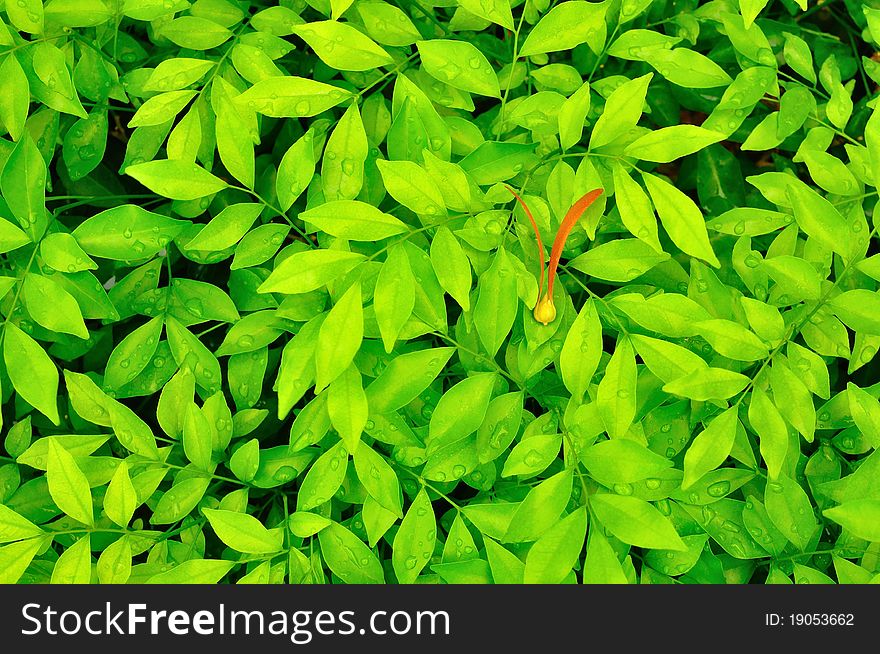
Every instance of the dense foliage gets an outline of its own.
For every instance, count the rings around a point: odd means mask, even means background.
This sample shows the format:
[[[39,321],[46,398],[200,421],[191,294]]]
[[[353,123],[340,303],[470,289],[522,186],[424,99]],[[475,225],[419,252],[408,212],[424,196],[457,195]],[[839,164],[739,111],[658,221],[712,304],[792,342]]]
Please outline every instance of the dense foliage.
[[[880,255],[873,255],[880,156],[879,0],[709,0],[282,0],[278,6],[258,0],[6,0],[0,26],[0,208],[3,438],[0,453],[0,580],[7,582],[150,582],[809,583],[870,581],[880,570],[880,387],[875,358],[880,342]],[[550,304],[533,313],[556,232],[573,204],[579,217],[566,241],[562,230]]]

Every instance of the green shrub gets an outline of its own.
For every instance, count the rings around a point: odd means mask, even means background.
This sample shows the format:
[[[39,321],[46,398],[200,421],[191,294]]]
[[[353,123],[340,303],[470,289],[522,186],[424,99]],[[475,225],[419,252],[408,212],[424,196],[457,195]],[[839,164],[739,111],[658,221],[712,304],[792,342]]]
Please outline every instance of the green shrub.
[[[807,0],[567,0],[284,0],[279,4],[227,0],[7,0],[0,25],[0,204],[3,448],[0,452],[0,581],[213,583],[612,582],[668,583],[866,582],[880,570],[880,387],[874,358],[880,343],[880,259],[873,242],[880,163],[880,115],[874,109],[880,66],[872,57],[880,40],[880,1],[845,0],[807,7]]]

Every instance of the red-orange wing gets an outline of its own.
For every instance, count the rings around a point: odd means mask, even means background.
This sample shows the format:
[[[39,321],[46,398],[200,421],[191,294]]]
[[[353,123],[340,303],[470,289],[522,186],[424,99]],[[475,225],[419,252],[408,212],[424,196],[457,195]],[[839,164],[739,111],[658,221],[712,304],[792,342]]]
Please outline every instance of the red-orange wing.
[[[538,253],[540,264],[540,273],[538,299],[540,299],[544,284],[545,267],[544,248],[537,224],[529,208],[525,202],[520,196],[512,187],[505,185],[518,202],[522,207],[530,222],[533,228],[536,238]]]
[[[603,193],[603,189],[596,189],[589,192],[583,196],[573,204],[566,214],[555,237],[551,252],[548,279],[548,295],[552,296],[553,287],[555,275],[565,242],[574,226],[589,206]]]

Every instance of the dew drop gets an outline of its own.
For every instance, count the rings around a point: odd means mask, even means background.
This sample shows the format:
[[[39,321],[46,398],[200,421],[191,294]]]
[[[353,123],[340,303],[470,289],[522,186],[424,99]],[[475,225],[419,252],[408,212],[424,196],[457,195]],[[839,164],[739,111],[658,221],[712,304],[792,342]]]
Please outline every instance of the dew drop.
[[[633,494],[633,486],[628,483],[618,483],[613,485],[612,489],[616,494],[621,495],[627,496]]]
[[[730,490],[731,484],[727,481],[720,481],[712,484],[708,487],[706,492],[712,497],[720,498],[726,495]]]

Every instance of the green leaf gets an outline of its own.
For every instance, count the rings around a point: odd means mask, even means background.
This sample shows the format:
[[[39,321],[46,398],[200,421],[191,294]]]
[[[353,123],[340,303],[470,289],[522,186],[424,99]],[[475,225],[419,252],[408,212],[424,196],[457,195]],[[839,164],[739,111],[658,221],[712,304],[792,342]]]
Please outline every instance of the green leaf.
[[[544,53],[569,50],[585,42],[597,56],[605,43],[606,35],[605,13],[607,8],[604,3],[585,3],[569,1],[561,3],[552,8],[530,31],[520,50],[520,56],[532,56]]]
[[[572,472],[568,470],[556,474],[532,488],[514,512],[503,536],[503,542],[512,543],[535,541],[555,525],[570,499],[572,488]]]
[[[782,360],[774,361],[770,374],[770,382],[774,398],[779,409],[784,418],[809,442],[813,442],[817,421],[816,412],[810,392],[795,372],[790,369]]]
[[[699,151],[724,139],[724,135],[704,128],[692,125],[677,125],[653,131],[637,139],[626,148],[625,154],[646,161],[667,163],[685,156]]]
[[[827,367],[821,357],[812,351],[801,346],[791,340],[787,346],[787,353],[789,361],[798,372],[800,378],[813,393],[825,399],[830,398],[830,384]]]
[[[66,434],[64,438],[64,446],[66,450],[76,457],[85,457],[93,453],[110,439],[110,435],[86,435]],[[35,441],[20,454],[16,460],[18,462],[39,470],[46,470],[46,463],[48,456],[48,450],[52,437],[44,437]],[[20,428],[29,428],[26,423],[19,423]]]
[[[300,511],[297,511],[290,516],[288,523],[292,533],[304,539],[317,533],[322,529],[330,525],[332,521],[318,514]]]
[[[379,561],[376,556],[361,540],[345,527],[336,523],[332,523],[317,534],[323,556],[328,566],[345,584],[375,584],[384,582],[384,575]]]
[[[858,428],[871,442],[876,449],[880,440],[880,402],[869,393],[852,383],[847,383],[847,391],[849,406],[849,410],[853,420]]]
[[[470,263],[461,245],[449,228],[442,225],[435,234],[431,242],[430,251],[431,263],[438,280],[443,289],[466,311],[470,311],[470,293],[472,281]]]
[[[43,238],[40,244],[40,254],[46,264],[57,271],[70,273],[85,270],[93,270],[99,266],[85,253],[71,234],[61,233],[53,233]]]
[[[516,475],[524,478],[533,476],[542,472],[557,458],[562,444],[562,436],[558,434],[536,434],[522,440],[514,446],[506,460],[501,473],[502,478]]]
[[[632,178],[619,162],[614,162],[612,169],[617,205],[621,220],[630,233],[649,245],[657,252],[662,252],[662,248],[659,242],[657,224],[650,199],[645,192]]]
[[[814,266],[803,259],[788,255],[780,255],[764,260],[762,266],[777,285],[780,292],[795,298],[818,300],[821,294],[821,279]]]
[[[796,35],[785,31],[784,57],[787,64],[800,75],[815,84],[817,79],[813,64],[812,52],[809,45],[803,39]]]
[[[522,584],[524,573],[524,563],[516,556],[505,548],[489,538],[484,539],[488,561],[491,569],[493,580],[495,584]]]
[[[376,241],[407,232],[407,226],[398,219],[367,204],[356,200],[335,200],[312,208],[300,214],[301,219],[315,226],[318,230],[343,239],[361,241]]]
[[[598,389],[596,399],[598,410],[606,430],[611,438],[622,438],[629,429],[635,416],[636,406],[637,372],[633,349],[629,339],[621,338],[618,342],[614,352],[606,368]]]
[[[591,107],[590,84],[586,82],[567,99],[560,108],[557,117],[559,129],[561,147],[565,150],[569,149],[581,141],[585,121]]]
[[[330,311],[320,328],[315,355],[316,369],[316,389],[320,390],[326,387],[347,368],[360,348],[363,340],[363,309],[360,283],[356,283],[340,298]]]
[[[381,506],[378,502],[368,495],[364,501],[364,507],[362,512],[362,516],[364,520],[364,527],[368,535],[368,543],[370,547],[374,547],[390,528],[398,519],[397,515]]]
[[[357,104],[352,104],[337,124],[327,142],[322,163],[321,173],[325,199],[329,201],[354,199],[360,192],[364,182],[364,164],[368,155],[368,140]]]
[[[157,126],[174,119],[188,104],[196,96],[197,92],[192,90],[178,90],[159,94],[148,99],[137,111],[127,124],[131,128]]]
[[[529,168],[537,163],[534,144],[524,144],[493,141],[486,141],[481,143],[458,163],[471,176],[478,185],[487,185],[513,178],[524,168]]]
[[[12,509],[0,503],[0,543],[4,544],[26,539],[39,537],[44,533],[42,529]]]
[[[280,160],[275,183],[277,196],[280,208],[286,212],[306,188],[314,175],[316,162],[315,156],[313,131],[308,131],[291,146]]]
[[[108,486],[103,502],[104,511],[113,522],[124,528],[129,524],[139,503],[136,491],[130,477],[128,465],[123,461],[118,466]]]
[[[20,64],[13,54],[6,55],[0,65],[0,83],[2,90],[0,97],[0,121],[14,142],[21,138],[28,114],[30,99],[29,82]]]
[[[568,263],[569,266],[596,278],[616,282],[625,282],[630,281],[640,276],[655,266],[670,258],[668,254],[662,252],[658,253],[651,245],[637,239],[616,239],[616,240],[601,244],[578,256]]]
[[[479,462],[488,463],[501,455],[509,446],[516,436],[522,421],[523,409],[523,394],[518,392],[512,392],[496,397],[490,401],[484,418],[477,431],[477,447]]]
[[[844,503],[840,505],[823,511],[824,515],[842,526],[858,538],[870,541],[880,540],[880,500],[872,499],[856,499]]]
[[[704,475],[720,466],[727,458],[732,450],[739,425],[736,408],[730,408],[714,418],[695,438],[685,453],[684,464],[684,474],[681,485],[683,490],[688,488]]]
[[[292,31],[309,45],[323,62],[333,69],[345,71],[362,71],[369,70],[392,63],[393,61],[390,55],[368,37],[347,23],[332,21],[317,21],[302,25],[292,26]]]
[[[282,351],[280,365],[276,385],[276,389],[278,397],[278,415],[281,420],[287,415],[295,403],[299,401],[314,382],[315,369],[314,364],[314,353],[317,343],[318,332],[323,320],[323,316],[318,316],[305,324],[296,336],[287,343]]]
[[[190,559],[166,571],[151,576],[144,582],[150,584],[214,584],[224,577],[237,564],[233,561],[198,559]]]
[[[253,480],[259,469],[259,441],[256,439],[251,439],[245,443],[234,452],[230,458],[229,463],[230,470],[242,481],[249,482]]]
[[[277,293],[296,294],[307,293],[322,287],[348,272],[365,259],[364,255],[356,253],[337,250],[310,250],[296,253],[284,259],[261,285],[256,290],[261,293]]]
[[[377,413],[387,413],[402,408],[416,398],[433,382],[455,352],[454,348],[429,348],[399,355],[390,361],[378,377],[367,387],[366,392],[371,409]]]
[[[616,483],[627,484],[657,476],[672,465],[669,460],[656,454],[637,442],[625,439],[616,439],[599,442],[581,451],[580,457],[591,477],[607,487]]]
[[[44,546],[44,539],[33,538],[0,547],[0,583],[7,584],[14,584],[20,579],[36,555]]]
[[[19,140],[8,157],[0,173],[0,191],[12,215],[34,242],[42,236],[46,228],[48,220],[45,204],[45,194],[47,178],[47,167],[42,155],[31,137],[27,134]]]
[[[530,549],[525,562],[523,583],[561,583],[577,561],[584,545],[587,525],[587,511],[582,507],[564,518],[541,536]]]
[[[213,68],[214,64],[207,60],[183,57],[179,57],[162,61],[153,69],[143,86],[145,90],[150,91],[165,92],[187,87],[203,78],[205,74]]]
[[[417,45],[422,64],[427,72],[435,78],[455,88],[468,92],[491,97],[501,97],[501,91],[496,73],[483,53],[472,44],[466,41],[434,39],[429,41],[419,41]]]
[[[19,30],[33,34],[39,34],[43,32],[44,12],[43,2],[40,0],[24,0],[20,3],[16,2],[5,9],[12,25]]]
[[[320,456],[310,468],[303,481],[297,496],[297,511],[306,511],[320,506],[329,500],[342,484],[348,465],[348,453],[344,444],[339,442]]]
[[[150,523],[158,525],[175,523],[191,512],[203,497],[210,483],[210,478],[204,477],[190,477],[177,482],[163,494],[157,503],[150,519]]]
[[[282,549],[283,539],[282,529],[268,529],[254,517],[245,513],[213,509],[203,509],[203,513],[214,531],[224,544],[239,552],[257,554],[275,553]]]
[[[72,518],[89,526],[94,526],[94,513],[91,493],[88,480],[77,464],[73,456],[61,445],[57,439],[50,439],[48,446],[48,456],[46,477],[50,494],[57,507]]]
[[[402,205],[419,214],[434,215],[440,215],[445,213],[445,205],[443,196],[439,189],[425,169],[413,162],[405,161],[387,161],[379,160],[376,162],[385,187],[389,194]]]
[[[687,88],[701,89],[725,86],[731,83],[731,78],[720,66],[711,59],[693,50],[685,48],[676,48],[671,50],[659,49],[654,49],[642,55],[644,59],[671,83]]]
[[[629,583],[617,555],[600,529],[591,528],[589,533],[584,564],[583,584],[624,584]]]
[[[687,195],[663,179],[654,175],[643,174],[644,181],[665,230],[677,247],[685,253],[703,260],[717,268],[720,264],[709,241],[706,224],[701,211]]]
[[[421,489],[407,511],[395,536],[392,546],[392,565],[398,581],[403,584],[413,584],[433,554],[436,535],[436,523],[433,509],[426,490]]]
[[[459,6],[471,13],[493,23],[500,25],[505,28],[512,31],[514,30],[514,21],[509,0],[490,0],[486,2],[481,2],[478,0],[459,0]]]
[[[355,451],[367,422],[369,414],[368,400],[364,391],[360,374],[354,366],[350,366],[331,383],[328,391],[327,408],[330,421],[350,451]]]
[[[496,254],[490,267],[482,276],[478,285],[478,293],[473,312],[474,325],[481,342],[490,355],[495,355],[512,328],[518,309],[516,279],[506,251],[502,248]]]
[[[704,361],[696,354],[684,347],[655,338],[633,334],[632,340],[640,356],[649,370],[666,383],[665,391],[688,397],[693,393],[713,393],[724,390],[738,379],[738,373],[725,374],[731,371],[710,370]],[[699,387],[699,382],[709,383]]]
[[[863,289],[855,289],[843,293],[831,299],[829,303],[837,316],[845,324],[855,331],[873,333],[880,333],[880,314],[875,313],[880,309],[880,293]]]
[[[697,535],[683,536],[682,540],[689,549],[685,552],[681,552],[669,550],[653,550],[647,553],[645,559],[651,568],[670,576],[677,576],[687,573],[696,566],[705,548],[708,535],[699,534]]]
[[[127,582],[131,574],[132,562],[132,551],[129,537],[125,535],[112,543],[100,554],[96,566],[96,570],[99,583],[106,584],[123,584]]]
[[[152,191],[170,199],[181,200],[193,200],[214,194],[226,188],[228,184],[196,164],[179,160],[156,160],[126,167],[125,172]]]
[[[362,443],[354,450],[353,459],[358,478],[372,497],[382,506],[393,513],[399,518],[403,517],[400,488],[397,475],[383,457],[366,444]]]
[[[186,408],[183,421],[183,431],[182,438],[184,451],[188,460],[197,468],[209,472],[212,468],[211,426],[203,412],[194,403],[190,403]]]
[[[90,546],[91,540],[89,534],[85,534],[63,552],[56,562],[53,569],[50,584],[88,584],[91,579],[91,557]]]
[[[60,424],[57,402],[59,376],[55,365],[51,359],[37,342],[13,323],[6,321],[3,331],[3,355],[7,373],[14,389],[23,399],[47,417],[56,425]]]
[[[775,480],[779,475],[788,452],[788,429],[779,411],[764,391],[759,388],[753,388],[748,414],[751,425],[758,436],[761,455],[767,466],[768,475],[771,480]]]
[[[83,320],[82,313],[76,299],[51,277],[29,273],[24,278],[22,289],[24,301],[32,318],[42,326],[52,331],[75,335],[83,340],[89,338],[89,332]]]
[[[105,409],[110,418],[110,422],[117,439],[124,447],[137,454],[154,459],[158,458],[156,442],[149,426],[128,407],[122,403],[109,400],[105,405]]]
[[[588,300],[583,306],[569,329],[560,352],[560,373],[566,387],[571,393],[573,398],[578,399],[583,397],[599,364],[602,353],[602,328],[593,300]]]
[[[457,383],[442,396],[431,416],[427,441],[434,447],[454,442],[475,432],[484,420],[496,379],[495,373],[481,373],[465,379]]]
[[[791,204],[798,225],[807,235],[816,240],[823,246],[847,259],[852,246],[850,239],[841,239],[838,235],[847,233],[848,229],[845,221],[835,206],[808,187],[798,184],[792,184],[787,187],[786,193],[788,200]]]
[[[802,551],[806,550],[814,533],[818,527],[809,498],[799,484],[789,477],[782,475],[776,480],[768,482],[765,497],[765,504],[768,515],[778,530]]]
[[[422,37],[421,35],[407,15],[399,8],[387,2],[357,2],[356,9],[363,22],[369,36],[381,44],[400,47],[410,45]],[[508,4],[508,16],[510,12]],[[499,0],[498,5],[502,4]]]
[[[3,253],[11,251],[29,243],[30,241],[29,237],[20,229],[7,220],[2,220],[0,223],[0,249]]]
[[[174,43],[184,48],[190,48],[196,50],[207,50],[219,46],[232,36],[232,32],[216,22],[207,18],[196,16],[181,16],[165,24],[162,29],[162,35]]]
[[[177,220],[147,211],[138,206],[127,204],[103,211],[89,218],[76,228],[72,234],[79,246],[87,253],[97,257],[125,261],[150,257],[158,253],[189,224],[185,221]]]
[[[253,203],[240,203],[226,207],[206,224],[185,246],[190,250],[219,251],[231,247],[240,241],[248,232],[262,211],[262,205]]]
[[[239,106],[246,107],[264,115],[274,117],[310,117],[321,113],[341,103],[347,98],[351,97],[351,93],[340,88],[310,79],[293,76],[269,78],[258,82],[244,92],[234,98],[234,102]]]
[[[767,357],[769,353],[768,348],[763,341],[751,331],[736,322],[722,319],[711,319],[698,322],[693,325],[694,330],[708,342],[716,352],[732,359],[742,361],[758,361]]]
[[[606,494],[596,494],[591,499],[590,506],[599,522],[618,539],[626,543],[640,547],[654,549],[665,549],[683,552],[687,549],[670,521],[649,503],[635,497]]]
[[[416,281],[407,256],[402,247],[397,246],[390,249],[377,277],[374,295],[374,307],[376,319],[386,352],[391,352],[404,326],[411,316],[415,305],[415,287]]]
[[[608,96],[602,113],[594,125],[590,139],[590,149],[599,148],[609,144],[635,127],[642,114],[648,87],[652,78],[652,73],[623,83]]]
[[[160,315],[131,332],[115,347],[108,360],[104,378],[105,383],[109,388],[116,389],[133,380],[150,362],[157,349],[163,326],[163,319]]]

